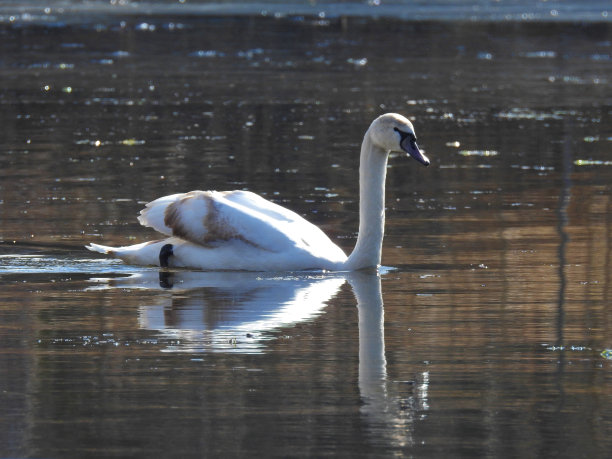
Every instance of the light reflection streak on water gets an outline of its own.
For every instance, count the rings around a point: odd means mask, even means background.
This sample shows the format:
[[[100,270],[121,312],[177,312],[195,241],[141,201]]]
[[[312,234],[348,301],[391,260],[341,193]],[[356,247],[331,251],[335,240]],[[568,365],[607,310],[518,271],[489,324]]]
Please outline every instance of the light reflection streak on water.
[[[41,254],[42,255],[24,254],[5,254],[0,256],[0,275],[17,273],[24,274],[56,273],[60,274],[71,273],[111,272],[113,273],[130,272],[134,268],[130,267],[115,259],[85,258],[75,258],[70,256],[58,257]]]

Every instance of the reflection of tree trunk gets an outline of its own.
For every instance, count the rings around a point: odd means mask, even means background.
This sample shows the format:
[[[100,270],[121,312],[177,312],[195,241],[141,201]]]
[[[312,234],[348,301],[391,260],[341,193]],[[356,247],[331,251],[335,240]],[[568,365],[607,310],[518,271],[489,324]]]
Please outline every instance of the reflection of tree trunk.
[[[562,377],[563,379],[565,349],[564,349],[565,303],[565,296],[567,283],[565,270],[567,245],[569,237],[566,231],[568,223],[568,214],[567,212],[571,196],[571,189],[572,185],[571,176],[573,170],[573,166],[571,150],[571,136],[565,139],[562,155],[561,189],[559,196],[559,204],[557,214],[558,220],[557,229],[559,236],[558,259],[559,284],[558,299],[557,332],[557,337],[556,346],[559,352],[557,381],[558,389],[560,394],[558,410],[563,409],[564,395]],[[572,133],[569,125],[565,130],[566,133]]]

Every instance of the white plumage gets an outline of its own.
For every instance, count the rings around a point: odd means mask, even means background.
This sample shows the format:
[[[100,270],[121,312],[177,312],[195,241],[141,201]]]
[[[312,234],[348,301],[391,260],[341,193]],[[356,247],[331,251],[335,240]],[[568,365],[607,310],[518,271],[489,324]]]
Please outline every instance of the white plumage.
[[[374,120],[364,137],[360,160],[360,225],[356,248],[349,257],[318,228],[294,212],[248,191],[194,191],[162,197],[147,204],[138,217],[140,223],[152,228],[168,237],[162,240],[115,248],[91,243],[87,249],[112,255],[132,264],[169,266],[213,270],[287,271],[314,269],[333,270],[352,270],[376,266],[380,264],[384,226],[384,189],[388,154],[392,151],[404,151],[426,166],[430,162],[418,149],[412,123],[398,114],[386,114]]]

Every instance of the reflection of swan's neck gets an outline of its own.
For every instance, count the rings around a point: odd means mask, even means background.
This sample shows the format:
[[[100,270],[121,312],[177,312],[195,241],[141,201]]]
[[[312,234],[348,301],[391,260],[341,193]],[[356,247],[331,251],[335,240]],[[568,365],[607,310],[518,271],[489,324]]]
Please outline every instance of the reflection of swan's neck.
[[[355,294],[358,305],[359,327],[359,384],[363,396],[375,397],[386,377],[386,366],[384,336],[384,313],[380,279],[378,273],[355,272],[348,278]]]
[[[361,270],[349,274],[348,278],[357,299],[359,319],[359,389],[363,403],[360,408],[366,427],[366,432],[376,444],[387,444],[399,449],[414,445],[413,426],[415,412],[412,407],[415,397],[411,396],[405,399],[398,394],[397,387],[388,383],[386,369],[384,330],[384,311],[380,276],[376,273],[368,273]],[[417,400],[419,404],[415,405],[417,409],[428,409],[426,402],[427,376],[424,372],[423,383],[418,387],[425,392],[419,394]]]
[[[365,135],[361,148],[359,178],[360,182],[359,231],[356,246],[346,262],[346,268],[352,270],[368,267],[375,267],[380,264],[384,231],[385,211],[385,185],[387,162],[388,156],[386,152],[374,145],[368,131]]]

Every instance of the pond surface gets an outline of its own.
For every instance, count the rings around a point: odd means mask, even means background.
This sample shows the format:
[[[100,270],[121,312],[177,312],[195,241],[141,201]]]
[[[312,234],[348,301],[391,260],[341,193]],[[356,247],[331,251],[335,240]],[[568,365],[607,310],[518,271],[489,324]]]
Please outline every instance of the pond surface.
[[[16,457],[216,457],[221,455],[261,457],[328,456],[355,457],[605,457],[612,448],[612,96],[612,28],[609,23],[421,22],[361,18],[132,16],[79,23],[6,23],[0,27],[0,126],[0,455]],[[381,273],[254,273],[162,272],[106,259],[82,248],[90,242],[118,245],[154,239],[154,231],[139,226],[135,216],[145,203],[165,194],[196,189],[249,189],[294,210],[320,226],[344,249],[351,251],[358,227],[357,162],[361,138],[372,119],[389,110],[412,117],[421,145],[433,163],[428,169],[400,156],[390,160],[387,184],[387,224]]]

